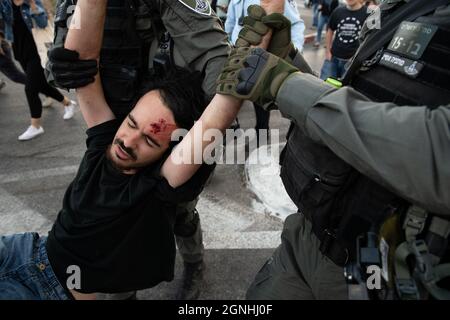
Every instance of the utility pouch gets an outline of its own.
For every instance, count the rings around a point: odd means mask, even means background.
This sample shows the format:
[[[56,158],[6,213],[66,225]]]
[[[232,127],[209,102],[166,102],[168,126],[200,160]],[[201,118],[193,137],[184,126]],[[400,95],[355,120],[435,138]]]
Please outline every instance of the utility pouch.
[[[281,178],[289,195],[298,208],[302,212],[308,217],[319,214],[320,215],[327,213],[331,208],[335,197],[347,180],[352,168],[333,154],[328,148],[317,144],[308,138],[304,136],[298,128],[294,128],[288,141],[282,156]]]

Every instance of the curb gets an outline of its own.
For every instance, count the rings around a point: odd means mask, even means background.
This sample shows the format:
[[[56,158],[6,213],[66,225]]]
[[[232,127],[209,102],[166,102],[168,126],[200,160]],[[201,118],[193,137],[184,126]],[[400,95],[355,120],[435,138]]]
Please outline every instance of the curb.
[[[316,33],[313,33],[305,35],[304,40],[304,44],[312,43],[314,41]]]

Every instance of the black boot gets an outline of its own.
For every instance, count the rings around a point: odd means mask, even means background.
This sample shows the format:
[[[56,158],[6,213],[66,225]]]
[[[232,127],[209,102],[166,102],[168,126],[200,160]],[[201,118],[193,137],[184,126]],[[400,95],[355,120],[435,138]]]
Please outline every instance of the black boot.
[[[184,269],[183,271],[182,282],[177,292],[176,297],[177,300],[195,300],[199,297],[204,274],[205,265],[202,259],[200,262],[192,263],[184,262]]]

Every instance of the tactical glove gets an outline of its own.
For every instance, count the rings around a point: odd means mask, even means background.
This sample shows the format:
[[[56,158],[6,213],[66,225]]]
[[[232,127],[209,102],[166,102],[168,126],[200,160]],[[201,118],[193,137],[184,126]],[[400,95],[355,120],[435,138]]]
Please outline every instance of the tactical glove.
[[[236,42],[236,47],[247,47],[251,45],[257,46],[262,42],[262,38],[272,29],[272,34],[270,43],[267,51],[275,55],[284,59],[288,58],[289,54],[295,49],[291,39],[291,22],[283,15],[279,13],[274,13],[267,15],[262,7],[257,5],[252,5],[248,7],[248,16],[245,17],[243,21],[244,25]]]
[[[286,78],[291,74],[298,71],[298,69],[281,59],[260,48],[247,48],[234,48],[217,81],[218,84],[216,92],[222,94],[231,95],[240,99],[250,100],[262,106],[267,110],[276,108],[274,102],[279,89]]]
[[[70,50],[60,47],[56,47],[48,52],[48,56],[49,60],[48,67],[53,76],[55,85],[61,88],[67,89],[71,89],[83,87],[93,82],[98,71],[97,60],[80,60],[78,52]]]

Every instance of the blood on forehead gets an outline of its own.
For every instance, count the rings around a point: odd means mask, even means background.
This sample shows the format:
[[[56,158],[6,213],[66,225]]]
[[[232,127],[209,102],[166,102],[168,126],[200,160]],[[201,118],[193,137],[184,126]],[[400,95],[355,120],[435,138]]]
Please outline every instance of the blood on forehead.
[[[169,123],[165,119],[161,118],[156,122],[153,122],[149,124],[149,133],[159,136],[170,136],[172,133],[177,127],[175,124]]]

